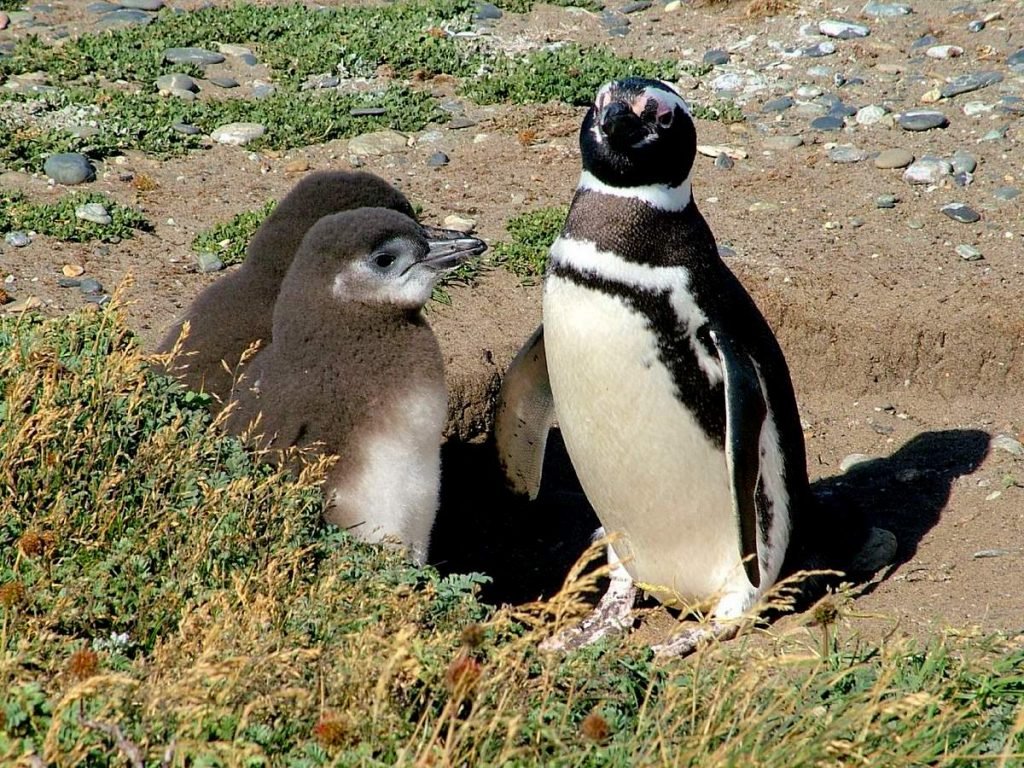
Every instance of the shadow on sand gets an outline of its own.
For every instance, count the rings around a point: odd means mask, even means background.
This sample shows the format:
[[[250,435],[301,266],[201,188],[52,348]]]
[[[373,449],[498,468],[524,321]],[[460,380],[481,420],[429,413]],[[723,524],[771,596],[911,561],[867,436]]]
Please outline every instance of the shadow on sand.
[[[492,604],[519,603],[556,593],[570,568],[587,547],[598,522],[581,491],[557,430],[549,438],[542,488],[537,500],[529,504],[505,492],[492,445],[449,442],[444,448],[441,504],[431,543],[430,560],[443,573],[476,571],[488,574],[494,580],[483,588],[481,598]],[[888,529],[898,537],[898,552],[885,577],[913,557],[922,538],[938,521],[957,478],[972,473],[987,455],[990,435],[975,429],[920,433],[889,457],[867,461],[840,475],[819,480],[811,486],[816,504],[808,519],[807,556],[798,555],[788,570],[811,567],[848,571],[871,526]],[[826,585],[817,582],[800,603],[812,602]],[[850,573],[846,580],[865,582],[872,574]]]

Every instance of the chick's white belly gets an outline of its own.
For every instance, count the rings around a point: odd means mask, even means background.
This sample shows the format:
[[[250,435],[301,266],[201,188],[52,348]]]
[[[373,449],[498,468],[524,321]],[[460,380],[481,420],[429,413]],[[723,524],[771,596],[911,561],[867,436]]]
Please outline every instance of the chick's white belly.
[[[711,442],[690,412],[675,396],[671,373],[660,363],[656,338],[644,318],[622,300],[550,275],[545,284],[544,327],[547,361],[557,417],[570,457],[588,498],[607,532],[620,538],[612,545],[635,581],[664,588],[655,594],[662,601],[691,603],[721,596],[723,592],[750,587],[743,576],[737,529],[724,453]]]

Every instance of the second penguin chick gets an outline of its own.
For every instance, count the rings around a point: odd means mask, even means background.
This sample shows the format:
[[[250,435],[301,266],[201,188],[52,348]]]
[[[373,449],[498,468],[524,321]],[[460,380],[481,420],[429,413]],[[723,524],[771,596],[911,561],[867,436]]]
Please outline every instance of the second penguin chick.
[[[482,241],[454,232],[430,233],[409,217],[387,208],[365,208],[322,217],[307,233],[282,284],[274,312],[271,344],[252,359],[244,379],[233,390],[234,407],[227,420],[228,430],[240,434],[262,414],[254,431],[265,436],[262,444],[273,451],[321,444],[322,452],[339,456],[324,485],[325,519],[370,542],[393,540],[407,547],[416,563],[424,563],[437,506],[440,482],[440,447],[447,414],[447,393],[440,347],[422,312],[440,275],[487,248]]]

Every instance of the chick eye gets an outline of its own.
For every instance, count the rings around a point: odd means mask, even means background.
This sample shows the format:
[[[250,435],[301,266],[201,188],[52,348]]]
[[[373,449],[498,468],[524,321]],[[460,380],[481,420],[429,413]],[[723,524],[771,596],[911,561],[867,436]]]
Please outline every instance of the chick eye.
[[[395,256],[386,252],[381,252],[374,255],[372,259],[375,266],[381,269],[385,269],[391,266],[395,261]]]

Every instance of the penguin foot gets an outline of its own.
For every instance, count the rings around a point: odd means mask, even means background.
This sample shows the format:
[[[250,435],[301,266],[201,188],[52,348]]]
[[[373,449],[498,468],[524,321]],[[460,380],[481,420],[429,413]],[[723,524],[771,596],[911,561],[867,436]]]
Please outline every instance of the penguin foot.
[[[665,643],[652,645],[652,649],[657,657],[663,658],[684,657],[695,651],[700,645],[708,643],[714,640],[727,640],[733,638],[738,632],[741,625],[737,622],[731,622],[727,624],[721,624],[712,620],[709,626],[702,626],[686,630]]]
[[[578,626],[567,629],[541,642],[540,649],[546,651],[557,651],[574,650],[593,643],[608,635],[631,628],[633,623],[632,612],[637,593],[631,579],[618,579],[613,572],[611,584],[593,612],[586,617]]]

